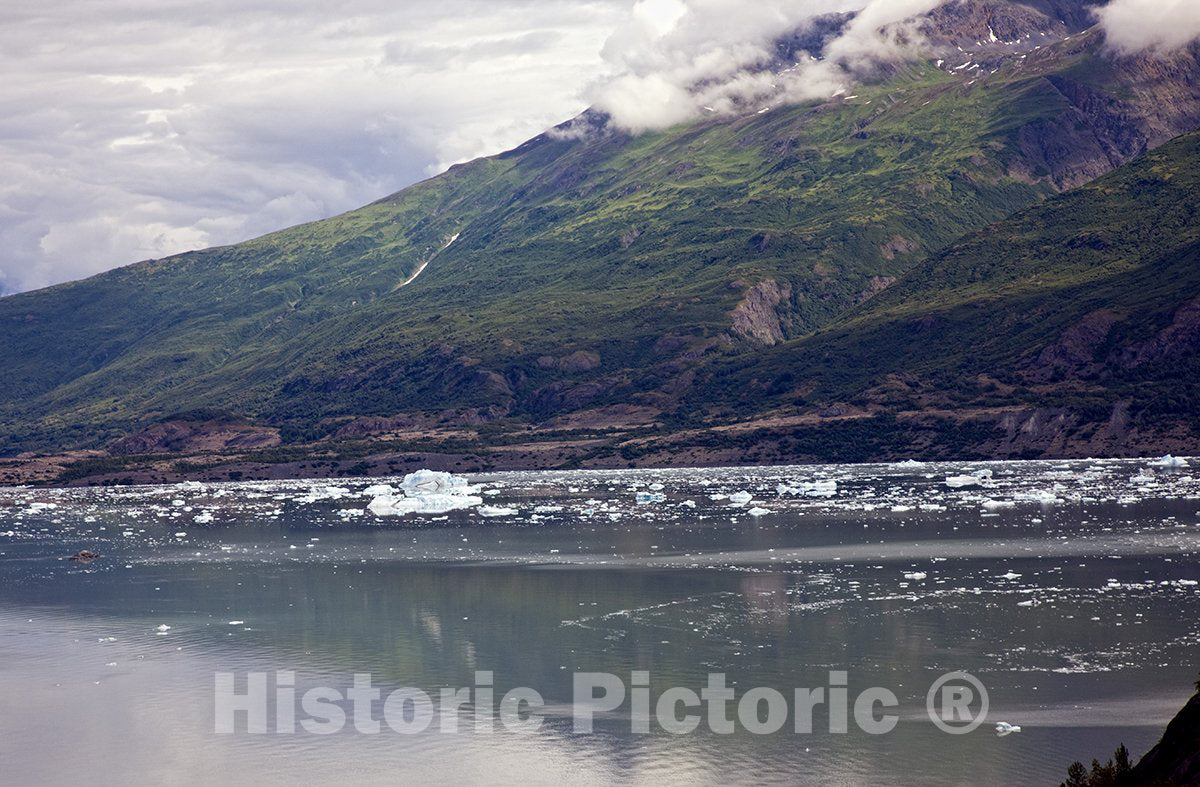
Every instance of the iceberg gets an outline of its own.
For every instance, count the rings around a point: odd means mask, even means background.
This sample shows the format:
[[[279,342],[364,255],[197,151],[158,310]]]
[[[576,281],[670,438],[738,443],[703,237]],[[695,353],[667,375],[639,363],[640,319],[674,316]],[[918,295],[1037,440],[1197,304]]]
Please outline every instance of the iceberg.
[[[378,516],[393,516],[413,513],[426,514],[443,514],[457,510],[473,508],[482,505],[483,499],[478,495],[479,487],[469,485],[465,479],[447,473],[427,470],[421,470],[405,476],[400,486],[405,496],[397,496],[394,489],[387,485],[376,485],[367,490],[376,493],[367,508],[372,513]]]
[[[471,487],[465,479],[448,473],[423,469],[405,476],[401,483],[400,488],[409,496],[436,494],[473,494],[479,491],[478,487]]]
[[[1019,733],[1022,732],[1022,727],[1005,722],[1000,722],[996,724],[995,729],[997,736],[1002,737],[1015,733]]]
[[[759,517],[767,515],[773,513],[769,510],[764,508],[758,507],[754,507],[748,511],[748,514],[753,517]]]
[[[1188,467],[1188,462],[1184,459],[1168,454],[1150,463],[1153,467],[1174,468],[1183,468]]]
[[[375,497],[367,507],[369,511],[379,516],[402,515],[411,513],[428,514],[442,514],[457,510],[472,508],[482,505],[483,501],[481,497],[462,494],[430,494],[413,497],[398,497],[383,495]]]
[[[744,491],[741,491],[730,494],[728,498],[731,503],[738,505],[744,505],[750,503],[752,499],[752,495],[749,493]]]

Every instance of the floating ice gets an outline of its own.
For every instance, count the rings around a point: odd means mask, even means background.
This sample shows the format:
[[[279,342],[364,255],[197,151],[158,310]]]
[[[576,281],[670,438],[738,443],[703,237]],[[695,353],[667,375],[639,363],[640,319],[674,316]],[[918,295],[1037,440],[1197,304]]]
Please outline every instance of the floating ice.
[[[350,490],[344,487],[330,486],[313,486],[307,494],[297,497],[294,501],[304,504],[330,499],[335,500],[340,499],[350,494]]]
[[[1184,459],[1167,454],[1159,459],[1151,462],[1151,466],[1169,468],[1181,468],[1188,467],[1188,462]]]
[[[639,504],[645,504],[663,502],[665,501],[665,495],[659,493],[645,492],[638,492],[635,497],[635,501]]]
[[[161,633],[164,633],[171,630],[171,626],[164,624],[160,624],[155,630]]]
[[[472,508],[483,504],[483,499],[477,496],[454,494],[432,494],[413,497],[395,497],[388,495],[375,497],[367,507],[369,511],[379,516],[403,515],[412,513],[429,514],[442,514],[457,510]]]
[[[928,576],[926,572],[912,572],[904,574],[904,579],[914,581],[918,581],[925,580]]]
[[[757,507],[749,509],[748,514],[754,517],[759,517],[767,515],[773,512],[765,508]]]
[[[744,505],[750,503],[753,498],[749,492],[741,491],[730,494],[728,498],[731,503],[739,505]]]
[[[390,486],[380,485],[369,488],[382,493],[375,495],[367,509],[378,516],[392,516],[412,513],[431,514],[443,514],[451,511],[472,508],[482,505],[483,499],[478,495],[479,487],[471,487],[466,480],[448,473],[426,470],[421,470],[406,476],[400,484],[405,496],[397,497]]]
[[[956,475],[947,477],[945,482],[948,487],[955,488],[962,488],[972,486],[979,486],[991,479],[993,474],[990,469],[982,469],[972,474]]]
[[[980,505],[986,510],[997,510],[1014,508],[1016,504],[1011,501],[999,501],[990,499],[985,501]]]
[[[478,513],[484,517],[499,517],[517,515],[518,509],[503,507],[483,506],[478,509]]]
[[[401,489],[409,496],[437,494],[474,494],[479,492],[478,487],[471,487],[465,479],[448,473],[423,469],[405,476],[401,484]]]
[[[207,524],[213,522],[214,518],[211,512],[205,511],[193,517],[193,521],[198,524]]]
[[[1019,726],[1004,722],[998,722],[995,727],[996,734],[1001,738],[1014,733],[1021,733],[1023,729]]]
[[[832,497],[837,494],[837,480],[819,480],[811,482],[803,482],[794,486],[780,484],[775,489],[780,496],[788,495],[814,497]]]

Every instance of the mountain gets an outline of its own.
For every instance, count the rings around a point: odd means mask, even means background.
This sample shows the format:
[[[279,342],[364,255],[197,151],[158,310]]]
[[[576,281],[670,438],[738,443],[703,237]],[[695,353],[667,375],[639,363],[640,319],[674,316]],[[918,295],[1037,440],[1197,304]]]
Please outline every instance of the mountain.
[[[1136,233],[1173,243],[1145,224],[1055,236],[1063,204],[1120,192],[1105,209],[1158,226],[1159,204],[1122,191],[1134,169],[1062,196],[1200,125],[1200,46],[1163,57],[1110,55],[1081,2],[970,0],[946,4],[923,21],[928,57],[895,65],[849,94],[796,105],[755,107],[636,137],[592,111],[501,155],[470,162],[356,211],[240,244],[130,265],[86,280],[0,299],[0,454],[86,448],[122,457],[171,452],[229,453],[282,461],[320,452],[336,459],[369,455],[363,441],[479,458],[481,465],[865,458],[933,449],[954,455],[1070,453],[1081,441],[997,441],[980,410],[1041,414],[1079,424],[1141,415],[1137,385],[1170,386],[1170,361],[1139,361],[1133,338],[1172,317],[1191,296],[1186,247],[1174,261],[1140,255],[1119,278],[1089,279],[1088,260],[1116,274]],[[779,43],[782,58],[804,57],[824,39],[811,29]],[[1010,264],[1007,249],[1034,230],[1052,235]],[[1190,173],[1193,139],[1170,147],[1169,160]],[[1126,429],[1111,450],[1146,450]],[[1104,333],[1091,355],[1075,336]],[[1074,266],[1042,254],[1046,247],[1068,251]],[[1012,307],[1021,307],[1034,325],[1011,325]],[[1041,358],[1037,343],[1053,338],[1063,346]],[[934,326],[924,335],[896,331],[912,324]],[[923,426],[897,430],[897,417]],[[1118,345],[1135,356],[1104,354]]]
[[[1179,452],[1195,446],[1200,430],[1200,394],[1194,385],[1200,361],[1200,134],[1191,132],[1096,181],[1053,198],[956,241],[919,264],[895,286],[812,335],[762,352],[735,371],[725,370],[722,384],[763,406],[762,397],[774,398],[780,408],[798,409],[788,401],[801,397],[849,412],[900,420],[881,433],[897,445],[937,452],[937,445],[921,446],[921,439],[950,442],[955,431],[968,431],[973,455],[1006,457],[1137,453],[1155,446]],[[940,423],[930,432],[929,414],[943,415]]]
[[[1094,758],[1090,769],[1077,760],[1069,769],[1067,778],[1061,787],[1123,787],[1137,785],[1144,787],[1173,787],[1198,783],[1200,779],[1200,693],[1193,695],[1183,708],[1169,723],[1160,741],[1134,765],[1127,748],[1122,744],[1105,764]]]

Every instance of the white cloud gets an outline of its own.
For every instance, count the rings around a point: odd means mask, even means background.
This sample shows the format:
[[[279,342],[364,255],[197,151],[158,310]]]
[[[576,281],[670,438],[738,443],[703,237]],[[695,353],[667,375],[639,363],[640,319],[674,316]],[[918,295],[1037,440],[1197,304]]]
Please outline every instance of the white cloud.
[[[192,248],[230,243],[362,205],[460,161],[511,147],[584,109],[578,90],[604,67],[598,50],[629,9],[627,0],[354,0],[331,5],[310,0],[215,0],[199,5],[181,0],[61,0],[54,3],[0,5],[0,166],[0,291],[29,289]]]
[[[879,61],[895,60],[915,39],[915,30],[907,30],[907,38],[898,37],[896,24],[936,7],[942,0],[813,0],[804,4],[789,0],[760,0],[752,4],[738,0],[638,0],[629,21],[611,37],[603,54],[619,76],[596,84],[590,94],[595,106],[611,114],[618,127],[637,132],[669,126],[707,113],[726,114],[768,104],[830,95],[851,83],[857,73]],[[803,62],[785,73],[773,75],[762,68],[775,57],[774,42],[781,36],[804,26],[818,16],[854,11],[858,15],[826,49],[824,62]]]
[[[1114,0],[1107,5],[1097,10],[1096,15],[1105,32],[1109,44],[1119,50],[1127,53],[1148,50],[1162,52],[1178,49],[1200,38],[1200,2],[1196,0]]]

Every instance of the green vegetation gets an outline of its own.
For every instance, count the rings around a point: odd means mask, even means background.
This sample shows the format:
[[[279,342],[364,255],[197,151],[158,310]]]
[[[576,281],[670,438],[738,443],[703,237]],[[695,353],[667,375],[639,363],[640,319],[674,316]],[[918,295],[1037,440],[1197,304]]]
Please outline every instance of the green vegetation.
[[[970,82],[925,64],[912,64],[847,100],[783,107],[748,117],[707,121],[634,138],[595,130],[585,138],[546,134],[508,153],[468,163],[361,209],[240,244],[139,263],[83,281],[0,299],[0,453],[102,445],[157,420],[202,410],[278,426],[287,445],[330,437],[337,420],[354,416],[471,411],[513,430],[580,408],[633,402],[658,408],[675,428],[782,408],[800,411],[841,399],[876,404],[865,392],[889,371],[921,375],[923,387],[954,391],[972,374],[1015,368],[1080,314],[1114,301],[1131,316],[1118,331],[1139,337],[1171,316],[1195,278],[1194,246],[1180,245],[1195,198],[1190,142],[1138,173],[1054,202],[1052,222],[1036,211],[957,243],[955,239],[1051,197],[1071,174],[1031,147],[1030,135],[1071,125],[1074,134],[1106,134],[1066,98],[1064,84],[1114,107],[1134,77],[1113,69],[1086,34]],[[1025,392],[991,391],[961,400],[1022,402],[1053,396],[1100,414],[1112,399],[1081,390],[1035,391],[1020,380]],[[1114,371],[1121,392],[1159,381],[1157,366]],[[1102,212],[1137,202],[1137,214],[1121,229],[1109,229]],[[826,438],[799,433],[790,437],[797,449],[827,456]],[[862,456],[892,438],[851,432],[845,436]],[[1062,160],[1112,166],[1094,142]],[[731,313],[752,290],[762,296],[740,324]],[[936,328],[926,334],[911,327],[928,318]],[[1155,255],[1167,239],[1175,256]],[[1196,402],[1176,398],[1172,412]]]
[[[1061,787],[1131,787],[1135,783],[1132,776],[1132,766],[1127,748],[1122,744],[1116,751],[1113,758],[1103,765],[1097,760],[1093,760],[1090,773],[1081,761],[1073,763],[1068,770],[1068,777]]]

